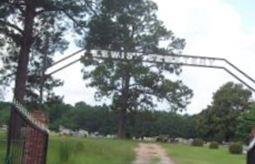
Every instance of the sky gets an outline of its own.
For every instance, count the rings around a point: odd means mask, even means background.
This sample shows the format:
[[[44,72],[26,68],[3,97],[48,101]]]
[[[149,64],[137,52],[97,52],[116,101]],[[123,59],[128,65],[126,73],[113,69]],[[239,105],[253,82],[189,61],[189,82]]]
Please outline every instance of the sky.
[[[187,44],[184,50],[183,54],[193,55],[219,57],[226,58],[252,77],[255,77],[255,66],[253,63],[255,60],[255,12],[254,8],[255,4],[255,0],[168,0],[154,0],[158,5],[159,8],[158,15],[168,29],[172,30],[177,37],[185,38]],[[187,113],[194,114],[199,112],[211,103],[213,94],[220,86],[229,81],[238,82],[232,76],[221,70],[187,67],[183,67],[183,72],[178,78],[180,79],[193,90],[194,96],[191,103],[187,108]],[[106,103],[110,103],[106,100],[99,103],[94,100],[94,95],[95,89],[91,88],[87,88],[85,83],[82,79],[81,69],[82,65],[79,63],[54,75],[57,78],[63,79],[65,83],[63,87],[55,89],[56,94],[64,95],[64,102],[73,104],[79,101],[84,101],[87,103],[92,105]],[[72,45],[71,46],[64,54],[69,54],[79,49]],[[163,104],[157,108],[161,110],[167,109]]]
[[[225,58],[236,65],[251,76],[255,77],[254,66],[253,61],[255,61],[255,24],[254,22],[255,10],[251,8],[254,7],[255,2],[251,0],[235,0],[186,0],[156,0],[159,7],[159,18],[165,22],[166,27],[172,30],[178,37],[182,37],[186,39],[187,45],[184,50],[184,54],[221,57]],[[211,103],[213,93],[222,85],[226,82],[231,81],[237,82],[233,77],[220,70],[189,68],[185,67],[181,75],[182,81],[194,90],[194,96],[192,102],[188,107],[187,112],[190,113],[197,113]]]

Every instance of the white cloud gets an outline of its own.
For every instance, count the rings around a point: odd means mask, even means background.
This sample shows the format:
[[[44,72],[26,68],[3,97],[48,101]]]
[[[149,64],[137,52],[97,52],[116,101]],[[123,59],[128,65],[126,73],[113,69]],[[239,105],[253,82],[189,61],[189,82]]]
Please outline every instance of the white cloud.
[[[169,1],[161,0],[155,0],[159,6],[159,16],[165,23],[166,27],[172,30],[178,37],[182,37],[186,39],[187,43],[186,49],[184,51],[185,54],[222,57],[229,60],[246,72],[255,78],[255,74],[252,70],[254,67],[252,62],[255,58],[255,50],[254,46],[255,36],[255,30],[248,33],[242,25],[242,19],[240,14],[230,5],[221,0],[167,0]],[[194,90],[195,95],[191,104],[188,108],[188,113],[196,113],[200,111],[210,103],[212,94],[221,85],[228,81],[237,81],[227,74],[219,70],[202,69],[186,67],[181,76],[184,82]]]
[[[53,75],[56,79],[57,78],[64,80],[64,85],[65,86],[56,88],[55,91],[58,95],[64,95],[64,101],[67,103],[75,104],[76,102],[83,101],[91,105],[107,103],[105,101],[103,102],[95,102],[94,97],[95,89],[86,87],[86,83],[82,78],[81,68],[82,70],[83,66],[81,63],[77,63]],[[68,60],[64,63],[67,63],[76,59],[70,59],[72,60]]]

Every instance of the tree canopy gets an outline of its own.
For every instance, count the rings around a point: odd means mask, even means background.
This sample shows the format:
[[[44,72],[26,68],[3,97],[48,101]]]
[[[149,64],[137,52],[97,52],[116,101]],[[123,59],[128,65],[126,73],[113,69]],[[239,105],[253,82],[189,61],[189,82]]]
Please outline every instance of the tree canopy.
[[[253,101],[249,106],[247,110],[245,111],[239,116],[237,120],[238,126],[237,124],[236,134],[237,138],[244,141],[248,143],[252,138],[251,136],[251,132],[254,131],[255,123],[255,104]]]
[[[239,84],[235,84],[231,82],[228,82],[221,87],[214,93],[213,98],[212,104],[200,113],[198,121],[198,127],[206,139],[212,140],[223,141],[229,141],[235,139],[238,123],[238,119],[241,114],[248,111],[251,101],[251,97],[252,93],[248,90],[243,88],[243,86]]]
[[[67,48],[68,44],[65,34],[71,31],[74,32],[81,32],[85,26],[85,20],[92,6],[92,1],[88,0],[70,0],[66,1],[62,0],[21,0],[17,1],[7,0],[2,0],[0,3],[0,35],[1,59],[4,65],[0,70],[2,74],[1,79],[2,83],[7,85],[11,84],[15,78],[15,87],[14,96],[22,102],[24,97],[28,100],[38,100],[38,89],[40,84],[43,69],[52,63],[52,59],[54,52],[61,52]],[[45,80],[45,89],[49,92],[48,97],[54,96],[52,88],[56,86],[60,86],[63,83],[48,76]]]
[[[182,71],[178,65],[170,64],[151,64],[142,62],[143,58],[149,53],[159,53],[164,55],[173,54],[181,51],[185,45],[184,39],[176,38],[173,33],[165,28],[162,21],[158,20],[156,13],[157,11],[157,5],[153,2],[149,0],[102,0],[97,14],[92,17],[88,25],[89,31],[85,38],[84,45],[88,50],[93,49],[107,49],[119,52],[124,57],[125,61],[114,61],[110,59],[91,62],[84,60],[85,68],[83,69],[84,75],[84,79],[90,79],[89,86],[97,88],[96,98],[100,100],[104,96],[112,99],[112,107],[118,114],[119,121],[118,134],[119,137],[125,137],[125,132],[127,117],[127,112],[139,109],[149,109],[156,106],[158,100],[160,102],[165,101],[169,103],[171,111],[184,110],[189,101],[192,96],[192,91],[179,80],[173,81],[170,77],[172,73],[178,74]],[[128,52],[140,52],[141,54],[136,57],[131,61],[127,59]],[[89,65],[93,65],[92,69],[85,69]]]
[[[114,111],[109,108],[110,107],[105,105],[99,106],[91,106],[83,102],[79,102],[74,105],[66,104],[62,102],[56,103],[48,102],[43,105],[49,117],[49,128],[53,131],[58,132],[60,126],[70,129],[74,131],[81,129],[88,131],[90,133],[98,133],[101,135],[115,135],[117,132],[117,119]],[[193,116],[176,114],[177,113],[162,111],[154,111],[143,110],[139,111],[128,113],[129,118],[127,131],[128,137],[132,138],[133,137],[139,138],[148,137],[155,137],[161,135],[166,135],[173,138],[175,137],[192,138],[197,137],[195,126],[195,119]],[[9,105],[11,104],[0,102],[0,125],[7,124],[9,116]]]

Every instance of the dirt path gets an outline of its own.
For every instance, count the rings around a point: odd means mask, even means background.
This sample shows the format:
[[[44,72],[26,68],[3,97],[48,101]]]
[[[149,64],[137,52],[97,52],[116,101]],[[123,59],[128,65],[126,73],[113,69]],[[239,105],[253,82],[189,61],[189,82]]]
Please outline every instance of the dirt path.
[[[164,149],[160,146],[156,144],[152,144],[140,143],[138,147],[135,149],[136,153],[136,160],[132,163],[135,164],[174,164],[174,163],[167,155]]]

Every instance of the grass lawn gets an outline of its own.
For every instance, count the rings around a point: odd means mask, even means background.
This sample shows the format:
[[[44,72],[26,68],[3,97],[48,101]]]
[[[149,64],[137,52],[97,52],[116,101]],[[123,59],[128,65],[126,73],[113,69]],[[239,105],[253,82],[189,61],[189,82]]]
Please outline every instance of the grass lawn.
[[[137,145],[137,142],[133,141],[123,140],[97,139],[84,138],[64,137],[51,136],[50,138],[47,161],[47,164],[131,164],[135,158],[135,154],[134,149]],[[162,144],[162,147],[165,148],[167,152],[174,161],[178,164],[245,164],[245,155],[233,155],[229,154],[227,148],[221,148],[217,150],[212,150],[207,147],[193,147],[184,145],[172,144]],[[5,142],[0,142],[0,163],[3,161],[5,154],[6,149]],[[0,139],[5,139],[5,133],[0,132]],[[155,158],[151,163],[157,163],[158,159]]]
[[[132,141],[115,140],[103,139],[87,139],[68,137],[69,138],[57,137],[52,137],[49,144],[48,159],[48,164],[55,164],[59,163],[64,164],[104,164],[130,164],[135,158],[135,154],[134,149],[137,145],[137,143]]]
[[[210,149],[206,146],[202,147],[194,147],[185,145],[171,144],[163,144],[163,146],[166,150],[167,152],[176,163],[177,164],[244,164],[246,159],[245,155],[231,155],[226,148],[222,148],[214,150]]]
[[[54,137],[50,137],[48,152],[47,164],[106,164],[130,164],[135,158],[135,154],[134,149],[137,145],[137,142],[129,141],[102,139],[94,139],[67,137]],[[6,150],[6,142],[2,142],[2,139],[5,139],[5,134],[2,132],[0,132],[0,164],[4,161]]]
[[[6,138],[6,132],[4,132],[0,131],[0,162],[1,164],[4,160],[6,151],[6,140],[5,142]]]

